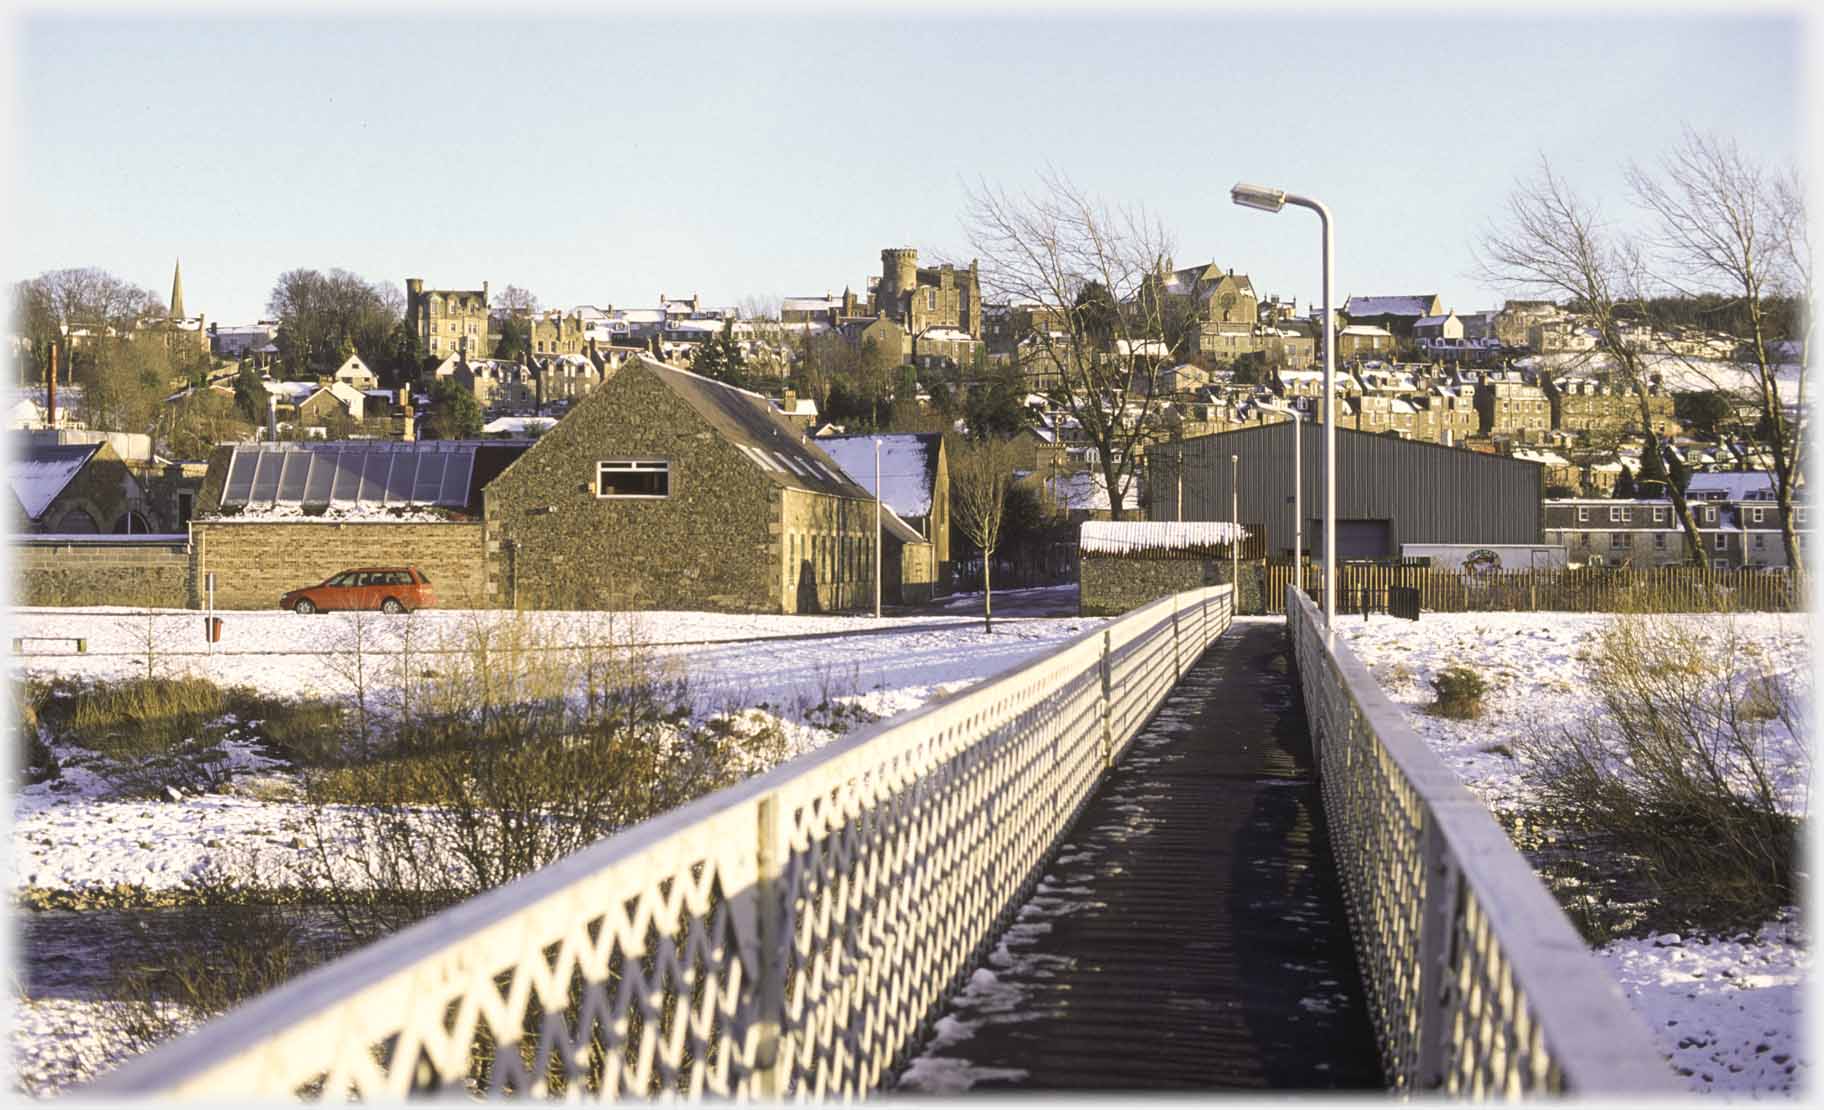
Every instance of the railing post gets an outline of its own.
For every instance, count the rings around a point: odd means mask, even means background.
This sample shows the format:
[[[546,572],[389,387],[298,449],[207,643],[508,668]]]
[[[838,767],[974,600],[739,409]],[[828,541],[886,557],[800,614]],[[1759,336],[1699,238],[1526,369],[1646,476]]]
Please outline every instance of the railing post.
[[[791,938],[787,918],[777,796],[770,794],[759,801],[756,826],[757,870],[755,889],[758,942],[758,963],[755,988],[757,1038],[754,1057],[755,1093],[759,1100],[776,1101],[783,1098],[788,1068],[783,1043],[784,991],[787,960],[784,952]]]
[[[1445,1019],[1453,989],[1450,962],[1450,939],[1456,896],[1457,874],[1445,861],[1443,839],[1436,817],[1427,809],[1421,847],[1421,861],[1425,887],[1418,942],[1417,1003],[1420,1007],[1415,1075],[1409,1078],[1415,1091],[1439,1090],[1446,1080]]]
[[[1102,734],[1102,743],[1105,766],[1112,768],[1114,763],[1112,737],[1111,670],[1111,642],[1110,633],[1105,627],[1102,637],[1102,649],[1100,665]]]
[[[1172,640],[1174,671],[1174,682],[1183,677],[1184,669],[1182,663],[1180,648],[1179,605],[1178,599],[1175,595],[1173,600],[1172,627]]]

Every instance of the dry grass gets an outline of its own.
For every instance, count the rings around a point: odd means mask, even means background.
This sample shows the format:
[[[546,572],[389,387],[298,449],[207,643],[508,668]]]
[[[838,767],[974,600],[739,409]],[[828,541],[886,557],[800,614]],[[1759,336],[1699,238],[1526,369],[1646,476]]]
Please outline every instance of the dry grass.
[[[1603,634],[1589,662],[1590,680],[1600,692],[1601,711],[1574,728],[1534,738],[1522,747],[1544,798],[1544,816],[1571,837],[1632,861],[1625,880],[1643,882],[1670,922],[1684,921],[1688,927],[1730,927],[1759,922],[1795,898],[1799,819],[1782,811],[1767,743],[1769,726],[1777,724],[1801,738],[1806,734],[1802,711],[1787,689],[1746,652],[1732,625],[1717,641],[1685,618],[1619,616]]]

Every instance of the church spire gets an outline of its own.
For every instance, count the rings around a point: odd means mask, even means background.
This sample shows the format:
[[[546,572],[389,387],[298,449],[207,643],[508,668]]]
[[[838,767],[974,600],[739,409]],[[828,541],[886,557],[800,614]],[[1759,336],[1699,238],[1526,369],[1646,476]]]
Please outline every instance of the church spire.
[[[181,275],[181,260],[178,260],[174,266],[174,273],[170,304],[170,316],[175,319],[185,319]]]

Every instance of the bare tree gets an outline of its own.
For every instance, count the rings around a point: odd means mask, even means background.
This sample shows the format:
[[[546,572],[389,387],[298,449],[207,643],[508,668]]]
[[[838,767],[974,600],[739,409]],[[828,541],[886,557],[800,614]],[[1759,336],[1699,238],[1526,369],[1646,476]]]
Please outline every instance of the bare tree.
[[[536,295],[517,285],[509,284],[492,296],[491,309],[509,314],[536,315],[540,309],[540,301]]]
[[[1606,224],[1595,209],[1576,194],[1541,154],[1536,179],[1518,184],[1508,198],[1505,220],[1485,231],[1476,253],[1481,275],[1492,283],[1523,291],[1535,297],[1572,300],[1597,330],[1596,351],[1606,356],[1612,385],[1635,396],[1646,455],[1661,458],[1662,442],[1652,424],[1649,373],[1637,346],[1623,338],[1623,313],[1642,304],[1645,266],[1638,245]],[[1702,541],[1676,472],[1666,484],[1692,560],[1707,568]]]
[[[1012,484],[1017,455],[1011,442],[994,438],[955,443],[949,461],[952,513],[955,524],[982,551],[983,569],[985,630],[992,633],[992,565],[995,553],[1001,542],[1008,492]]]
[[[1768,304],[1772,297],[1797,296],[1803,310],[1809,307],[1809,265],[1805,207],[1796,172],[1775,178],[1743,155],[1732,140],[1686,131],[1680,143],[1663,158],[1656,174],[1632,164],[1627,176],[1637,202],[1655,217],[1656,230],[1650,246],[1657,281],[1683,296],[1720,292],[1744,309],[1747,326],[1724,379],[1710,382],[1720,391],[1745,398],[1759,415],[1773,458],[1774,489],[1788,563],[1795,572],[1803,571],[1799,537],[1793,522],[1793,501],[1802,476],[1803,433],[1796,420],[1789,420],[1779,378],[1784,370],[1794,381],[1793,411],[1804,413],[1804,359],[1791,366],[1780,355]]]
[[[1074,418],[1091,447],[1109,490],[1114,519],[1121,520],[1124,496],[1135,479],[1135,451],[1157,431],[1157,401],[1149,387],[1150,371],[1166,339],[1168,298],[1143,296],[1148,284],[1169,267],[1170,243],[1162,225],[1141,209],[1115,208],[1084,192],[1062,175],[1050,170],[1041,177],[1039,193],[1014,197],[985,184],[968,191],[967,230],[973,247],[981,257],[986,298],[1032,307],[1041,324],[1023,338],[1040,373],[1059,382],[1053,397]]]

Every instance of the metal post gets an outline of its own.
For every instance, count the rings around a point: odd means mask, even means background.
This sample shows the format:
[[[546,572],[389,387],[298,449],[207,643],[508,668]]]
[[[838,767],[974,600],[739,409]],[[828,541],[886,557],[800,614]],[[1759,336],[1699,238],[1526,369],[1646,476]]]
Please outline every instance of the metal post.
[[[1303,565],[1304,557],[1302,503],[1302,416],[1295,407],[1292,411],[1294,427],[1295,542],[1294,547],[1294,568],[1296,588],[1301,592],[1304,588]]]
[[[1238,514],[1238,454],[1231,454],[1232,469],[1231,480],[1231,536],[1232,572],[1231,577],[1232,603],[1238,603],[1239,593],[1239,550],[1240,540]]]
[[[881,617],[882,552],[883,546],[881,536],[882,514],[882,495],[880,450],[881,442],[876,437],[873,441],[875,460],[875,516],[874,531],[875,535],[874,584],[874,599],[873,614],[876,619]]]
[[[1335,334],[1333,301],[1333,231],[1329,212],[1322,204],[1302,198],[1287,197],[1288,202],[1311,208],[1319,214],[1322,225],[1323,303],[1325,336],[1324,401],[1325,438],[1324,461],[1325,486],[1324,503],[1324,553],[1325,567],[1324,610],[1327,635],[1333,634],[1336,609],[1336,477]]]

